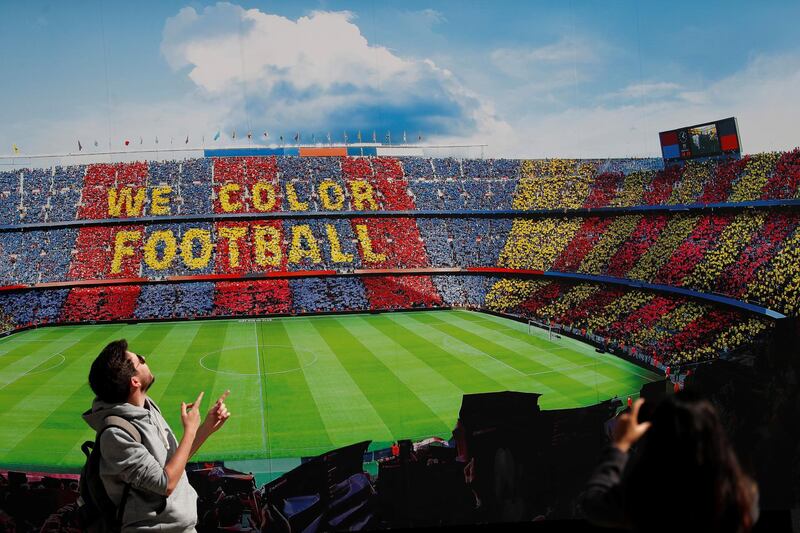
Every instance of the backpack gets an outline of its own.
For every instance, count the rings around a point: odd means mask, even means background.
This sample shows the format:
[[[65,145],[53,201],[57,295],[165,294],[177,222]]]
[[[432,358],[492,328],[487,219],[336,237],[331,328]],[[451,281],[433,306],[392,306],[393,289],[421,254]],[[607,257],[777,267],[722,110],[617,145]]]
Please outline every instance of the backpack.
[[[95,442],[87,441],[82,444],[81,449],[86,456],[86,461],[82,469],[79,484],[80,497],[83,502],[79,509],[79,519],[83,530],[94,533],[117,532],[121,531],[122,519],[126,503],[131,487],[129,483],[125,485],[119,506],[116,506],[107,494],[100,475],[100,439],[103,432],[108,428],[115,427],[127,432],[137,443],[142,443],[140,431],[130,421],[118,416],[108,416],[103,421],[103,425],[97,432]]]

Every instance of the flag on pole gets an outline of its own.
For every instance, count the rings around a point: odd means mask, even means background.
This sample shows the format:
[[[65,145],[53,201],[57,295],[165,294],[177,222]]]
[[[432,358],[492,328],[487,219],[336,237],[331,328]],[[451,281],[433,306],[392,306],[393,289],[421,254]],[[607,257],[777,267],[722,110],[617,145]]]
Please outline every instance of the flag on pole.
[[[248,131],[247,136],[248,139],[252,139],[252,132],[250,131]]]
[[[377,142],[377,137],[376,132],[377,131],[373,130],[372,135],[372,142],[375,143]]]
[[[237,131],[233,130],[232,135],[232,139],[235,139],[236,137],[236,132]]]
[[[297,132],[294,137],[294,141],[297,142],[299,142],[300,138],[300,132]]]
[[[80,140],[77,141],[78,147],[79,152],[82,151],[82,145],[80,141]]]
[[[189,136],[187,135],[185,140],[185,144],[188,144],[189,140]]]
[[[127,146],[131,143],[130,142],[129,140],[125,140],[124,142],[124,146],[128,147]]]
[[[140,135],[140,145],[144,144],[143,143],[143,139]]]
[[[159,141],[157,135],[155,138],[155,144],[159,144]]]
[[[219,139],[220,135],[220,131],[218,130],[215,134],[213,138],[214,141],[217,141]]]
[[[403,132],[403,142],[404,144],[407,143],[407,137],[405,129]]]
[[[12,150],[14,154],[19,154],[20,152],[20,150],[17,144],[13,143],[15,144],[12,144]]]
[[[94,146],[97,147],[99,146],[99,144],[97,140],[94,141]]]
[[[357,139],[360,144],[362,141],[362,135],[361,130],[358,130],[357,135]]]
[[[263,135],[265,139],[269,139],[269,133],[265,130],[263,133]]]
[[[389,131],[387,131],[386,136],[385,135],[388,144],[391,144],[391,132]]]
[[[279,138],[280,143],[283,144],[284,140],[284,136],[282,135],[280,135]]]

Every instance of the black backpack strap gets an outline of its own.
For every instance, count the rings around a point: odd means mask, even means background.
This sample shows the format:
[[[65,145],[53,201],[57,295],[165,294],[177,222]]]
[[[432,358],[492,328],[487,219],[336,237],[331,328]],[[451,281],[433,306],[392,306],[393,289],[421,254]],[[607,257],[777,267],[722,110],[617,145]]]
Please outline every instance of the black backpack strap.
[[[99,447],[100,437],[105,430],[112,427],[119,428],[126,432],[138,443],[142,442],[141,432],[128,420],[120,416],[112,415],[104,418],[103,425],[97,433],[96,442]],[[131,485],[126,483],[124,486],[120,502],[117,508],[116,519],[117,524],[122,524],[122,520],[127,500],[131,489]]]

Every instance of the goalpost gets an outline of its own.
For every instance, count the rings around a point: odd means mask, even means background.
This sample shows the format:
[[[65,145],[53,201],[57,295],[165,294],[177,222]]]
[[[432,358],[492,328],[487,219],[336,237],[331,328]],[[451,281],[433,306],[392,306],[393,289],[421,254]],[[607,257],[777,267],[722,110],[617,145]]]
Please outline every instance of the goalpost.
[[[553,324],[549,321],[544,321],[544,322],[534,319],[528,319],[528,333],[532,334],[538,330],[543,330],[547,332],[548,340],[556,340],[561,338],[561,326],[557,324]]]

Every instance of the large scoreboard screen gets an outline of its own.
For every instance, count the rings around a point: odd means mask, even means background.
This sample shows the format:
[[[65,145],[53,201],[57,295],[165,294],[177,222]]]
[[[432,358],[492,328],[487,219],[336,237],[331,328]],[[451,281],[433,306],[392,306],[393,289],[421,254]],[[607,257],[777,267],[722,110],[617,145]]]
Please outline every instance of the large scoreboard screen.
[[[683,160],[727,154],[740,154],[741,150],[737,123],[735,118],[731,117],[726,119],[663,132],[659,133],[663,159],[668,160]]]

